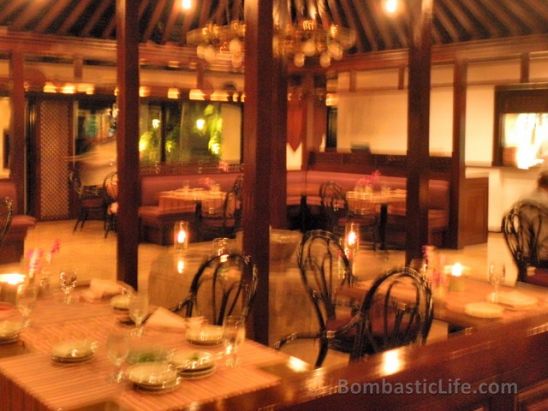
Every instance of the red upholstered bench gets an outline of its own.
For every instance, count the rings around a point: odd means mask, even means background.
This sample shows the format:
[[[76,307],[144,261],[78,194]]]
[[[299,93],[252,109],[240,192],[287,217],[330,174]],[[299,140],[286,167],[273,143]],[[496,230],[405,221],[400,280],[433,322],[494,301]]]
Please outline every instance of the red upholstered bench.
[[[196,234],[195,214],[195,206],[176,210],[161,210],[158,205],[161,192],[174,190],[183,187],[186,183],[191,187],[198,187],[209,188],[208,183],[213,182],[220,185],[221,191],[230,191],[239,173],[212,173],[210,174],[174,175],[157,175],[143,176],[141,179],[141,198],[139,210],[140,224],[141,240],[163,245],[171,244],[173,240],[172,231],[174,222],[180,220],[186,220],[190,222],[191,235],[191,239],[199,238]]]
[[[9,197],[13,202],[13,207],[14,213],[11,225],[0,247],[0,263],[19,262],[23,256],[24,250],[24,242],[27,234],[27,230],[34,227],[37,224],[35,218],[27,215],[17,214],[17,200],[15,184],[11,181],[3,180],[0,183],[0,198]]]

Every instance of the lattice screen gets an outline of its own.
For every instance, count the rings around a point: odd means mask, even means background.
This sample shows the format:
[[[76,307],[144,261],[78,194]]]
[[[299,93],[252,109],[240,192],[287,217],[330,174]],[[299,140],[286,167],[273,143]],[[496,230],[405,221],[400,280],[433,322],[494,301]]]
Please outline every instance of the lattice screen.
[[[39,143],[40,161],[39,159],[40,175],[40,218],[44,220],[63,219],[69,217],[69,195],[67,183],[68,179],[68,170],[66,158],[69,145],[69,139],[71,135],[70,124],[71,104],[66,101],[41,101],[39,111],[39,124],[40,130]]]

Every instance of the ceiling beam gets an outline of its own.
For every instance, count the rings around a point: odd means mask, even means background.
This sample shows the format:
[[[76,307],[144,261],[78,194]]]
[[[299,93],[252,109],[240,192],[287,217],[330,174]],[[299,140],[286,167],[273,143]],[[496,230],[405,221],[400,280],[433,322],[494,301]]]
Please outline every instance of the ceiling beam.
[[[106,39],[111,37],[114,31],[116,24],[116,20],[114,15],[111,19],[108,24],[105,28],[101,36],[101,37]],[[138,16],[140,22],[141,20],[143,15],[150,1],[151,0],[141,0],[139,4]]]
[[[547,24],[548,18],[548,14],[544,14],[544,19],[542,19],[542,15],[538,15],[540,10],[536,10],[532,13],[524,9],[525,5],[520,2],[510,2],[512,1],[506,3],[507,7],[512,13],[514,15],[521,20],[523,25],[529,27],[535,31],[545,31]],[[540,17],[543,21],[543,23],[535,17]]]
[[[92,15],[87,22],[80,34],[83,38],[89,36],[91,32],[97,23],[108,7],[113,2],[110,0],[102,0],[95,10]]]
[[[197,12],[197,6],[195,5],[192,9],[183,14],[183,22],[181,32],[180,45],[185,45],[186,43],[186,36],[191,27],[192,23]]]
[[[333,21],[331,17],[329,15],[327,8],[326,0],[318,0],[317,2],[317,6],[318,14],[320,18],[322,27],[325,29],[329,28]]]
[[[26,26],[31,20],[35,19],[41,10],[47,5],[42,2],[33,2],[25,8],[13,22],[10,27],[15,30],[20,30]]]
[[[361,23],[361,18],[359,22],[355,20],[356,17],[354,12],[355,8],[355,5],[350,6],[350,0],[341,0],[340,2],[343,8],[343,14],[346,20],[350,26],[357,34],[358,50],[363,51],[370,49],[375,50],[377,49],[376,45],[376,41],[369,26],[365,27],[359,27],[359,23]],[[364,37],[367,42],[367,44],[363,41]],[[366,47],[368,43],[369,47]]]
[[[477,28],[474,23],[466,14],[463,10],[460,0],[458,5],[454,4],[454,0],[445,0],[443,3],[448,10],[455,18],[464,29],[471,37],[471,39],[477,39],[482,38]]]
[[[491,16],[488,15],[485,10],[482,6],[481,3],[476,0],[461,0],[463,7],[467,8],[479,23],[483,25],[489,34],[490,37],[499,37],[502,33],[499,26],[493,23]]]
[[[181,12],[180,0],[174,0],[171,8],[171,12],[169,14],[161,42],[163,44],[170,40],[171,35],[176,22],[180,16]]]
[[[53,22],[61,13],[64,8],[68,7],[70,0],[54,0],[52,5],[47,12],[42,18],[35,28],[34,31],[38,33],[42,33],[49,28],[49,27]]]
[[[146,28],[142,38],[142,42],[146,42],[149,41],[153,31],[161,16],[166,4],[166,0],[158,0],[154,9],[152,15],[149,20]]]
[[[341,17],[337,3],[335,0],[328,0],[328,4],[331,15],[335,24],[341,26],[343,26],[342,18]]]
[[[379,2],[375,0],[367,0],[365,3],[369,10],[369,20],[372,26],[376,25],[379,32],[383,41],[385,48],[392,49],[394,46],[394,42],[391,35],[392,31],[388,27],[388,19],[386,13],[383,11]]]
[[[7,5],[0,10],[0,22],[10,16],[10,15],[24,4],[24,0],[10,0]]]
[[[226,14],[227,9],[228,5],[228,0],[219,0],[216,9],[210,14],[214,16],[213,21],[217,24],[222,25],[225,19],[224,15],[222,14]],[[226,19],[228,20],[231,18],[227,16],[226,17]]]
[[[205,0],[202,2],[202,6],[199,21],[199,27],[201,27],[207,24],[210,19],[210,12],[209,14],[211,7],[211,0]]]
[[[449,18],[439,1],[436,1],[434,7],[434,19],[439,21],[442,27],[448,34],[451,42],[459,42],[459,33],[457,28],[450,18]]]
[[[489,12],[493,15],[500,25],[506,28],[512,36],[515,36],[522,33],[519,29],[519,22],[511,18],[508,14],[502,7],[499,0],[483,0],[483,4]]]
[[[74,25],[89,5],[92,0],[80,0],[64,21],[60,28],[56,32],[61,35],[65,35]]]

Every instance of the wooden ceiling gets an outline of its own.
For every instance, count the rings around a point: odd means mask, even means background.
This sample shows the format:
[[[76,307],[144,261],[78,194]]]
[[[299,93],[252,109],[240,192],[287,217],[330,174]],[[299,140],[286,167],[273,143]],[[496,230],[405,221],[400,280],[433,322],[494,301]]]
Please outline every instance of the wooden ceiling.
[[[434,0],[433,43],[440,44],[548,33],[548,0]],[[116,34],[115,19],[115,0],[0,0],[0,26],[5,26],[10,31],[105,39],[114,39]],[[355,29],[358,35],[356,45],[349,53],[353,54],[408,47],[408,14],[404,11],[395,16],[389,16],[382,11],[381,0],[289,0],[292,18],[315,16],[319,23],[326,25],[332,22]],[[242,16],[241,0],[193,0],[194,6],[191,11],[182,11],[181,0],[134,0],[139,9],[141,42],[163,44],[170,43],[184,46],[186,33],[211,21],[225,23],[228,16]]]

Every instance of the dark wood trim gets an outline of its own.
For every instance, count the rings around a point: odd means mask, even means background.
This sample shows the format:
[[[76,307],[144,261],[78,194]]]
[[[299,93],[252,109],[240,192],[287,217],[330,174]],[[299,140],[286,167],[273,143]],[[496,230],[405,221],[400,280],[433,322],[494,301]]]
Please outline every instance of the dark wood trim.
[[[525,52],[521,54],[520,63],[520,82],[523,83],[528,83],[530,78],[530,53]]]
[[[406,263],[410,262],[413,258],[420,258],[422,254],[422,246],[428,243],[428,191],[429,169],[429,124],[430,102],[431,46],[433,0],[412,0],[408,3],[411,20],[410,29],[409,69],[407,159],[408,174],[407,181],[407,198]]]
[[[25,198],[25,191],[26,187],[25,180],[25,103],[24,76],[24,57],[22,53],[18,52],[13,52],[10,57],[10,76],[12,83],[12,87],[10,95],[11,101],[11,129],[10,133],[11,141],[10,178],[15,184],[17,188],[17,208],[16,213],[23,213],[26,211]]]
[[[454,66],[453,97],[453,116],[452,139],[452,176],[450,190],[450,202],[451,206],[449,212],[448,246],[455,248],[462,248],[463,244],[460,237],[462,217],[462,212],[461,194],[465,178],[465,156],[466,118],[467,62],[458,60]]]
[[[138,9],[132,5],[130,0],[117,0],[116,5],[118,57],[117,71],[119,92],[118,97],[119,113],[117,135],[117,166],[119,185],[119,200],[117,244],[117,278],[129,284],[136,289],[138,288],[138,249],[139,233],[138,204],[135,199],[140,198],[139,189],[139,154],[138,149],[139,127],[139,60],[138,37]]]
[[[376,354],[344,367],[334,367],[299,373],[294,371],[285,363],[280,363],[278,369],[286,372],[277,384],[265,389],[200,405],[199,411],[252,409],[263,410],[395,410],[403,409],[411,411],[428,410],[476,410],[479,404],[485,404],[485,410],[514,410],[536,405],[538,409],[543,409],[541,401],[547,397],[548,362],[539,359],[548,358],[548,314],[542,314],[522,320],[503,323],[495,323],[476,330],[464,332],[447,340],[424,346],[409,346],[390,351],[390,355]],[[396,383],[400,390],[408,386],[411,392],[394,393]],[[340,391],[352,387],[362,392],[356,393]],[[462,383],[469,384],[469,390],[464,391]],[[432,392],[442,387],[446,393]],[[392,393],[388,393],[388,385],[393,389]],[[362,393],[366,389],[372,390],[367,394]],[[511,393],[499,393],[503,389]],[[452,392],[447,391],[452,383]]]
[[[244,107],[244,172],[243,209],[244,253],[250,255],[257,265],[259,282],[252,315],[251,336],[259,342],[268,344],[269,316],[269,231],[270,216],[269,197],[271,193],[271,170],[273,158],[271,151],[271,139],[275,138],[273,133],[276,129],[273,123],[280,119],[273,106],[274,100],[273,87],[276,74],[274,69],[272,43],[273,23],[272,12],[273,0],[248,0],[244,4],[246,20],[245,53],[246,68],[245,73],[245,87],[246,103]]]
[[[83,79],[83,72],[84,60],[83,58],[80,54],[79,56],[75,56],[73,63],[73,72],[74,80],[78,81]]]

